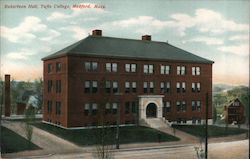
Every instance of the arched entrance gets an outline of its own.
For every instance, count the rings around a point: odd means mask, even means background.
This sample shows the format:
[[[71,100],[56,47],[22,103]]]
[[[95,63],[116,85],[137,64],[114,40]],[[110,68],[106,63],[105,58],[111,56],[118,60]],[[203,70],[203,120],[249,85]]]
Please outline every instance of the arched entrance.
[[[157,108],[156,104],[152,103],[151,103],[147,105],[146,110],[146,118],[156,118],[157,116]]]

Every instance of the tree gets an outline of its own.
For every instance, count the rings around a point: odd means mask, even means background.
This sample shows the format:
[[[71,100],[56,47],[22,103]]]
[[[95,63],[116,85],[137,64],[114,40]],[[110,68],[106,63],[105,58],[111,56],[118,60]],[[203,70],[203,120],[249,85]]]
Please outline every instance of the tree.
[[[217,111],[215,105],[213,108],[213,123],[215,124],[217,120]]]
[[[102,91],[102,94],[103,100],[98,103],[98,107],[97,118],[98,120],[96,128],[93,129],[93,138],[95,141],[95,145],[96,151],[97,152],[93,153],[94,158],[101,159],[113,159],[114,157],[112,150],[114,149],[115,137],[114,128],[111,128],[110,125],[111,123],[108,122],[108,117],[109,117],[106,113],[106,103],[110,102],[109,101],[108,95],[105,92],[105,80],[104,78],[101,82],[100,87],[100,91]]]
[[[31,124],[33,121],[34,123],[35,115],[35,109],[34,111],[33,107],[29,107],[29,108],[25,110],[24,126],[23,128],[25,133],[25,135],[26,137],[29,142],[29,146],[31,146],[30,144],[32,139],[33,133],[33,128]]]
[[[39,110],[41,110],[43,102],[42,100],[43,98],[43,83],[42,78],[38,78],[40,79],[36,79],[34,83],[35,90],[36,96],[35,96],[38,102],[37,101],[38,109]]]

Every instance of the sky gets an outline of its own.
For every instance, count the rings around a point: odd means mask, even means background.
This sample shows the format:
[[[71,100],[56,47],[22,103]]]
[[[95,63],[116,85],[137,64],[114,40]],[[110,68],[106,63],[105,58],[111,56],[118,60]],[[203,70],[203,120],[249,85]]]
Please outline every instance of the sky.
[[[140,39],[142,35],[148,34],[152,36],[152,41],[163,41],[202,57],[209,59],[215,62],[213,65],[213,84],[249,85],[249,35],[250,1],[246,0],[220,0],[216,1],[196,0],[131,0],[104,0],[100,1],[90,0],[41,0],[18,0],[14,1],[8,0],[1,0],[1,17],[0,26],[1,52],[0,57],[1,65],[1,78],[5,74],[11,74],[13,80],[34,80],[42,77],[43,67],[42,58],[59,50],[88,36],[95,29],[102,29],[105,36],[134,39]],[[78,9],[76,6],[82,6]]]

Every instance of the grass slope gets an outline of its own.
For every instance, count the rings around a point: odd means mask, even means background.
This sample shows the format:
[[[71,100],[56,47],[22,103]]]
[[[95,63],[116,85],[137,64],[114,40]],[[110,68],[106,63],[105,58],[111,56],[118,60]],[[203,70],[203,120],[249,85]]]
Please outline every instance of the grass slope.
[[[72,130],[68,130],[64,129],[54,126],[43,123],[35,123],[34,126],[49,132],[74,143],[81,146],[99,144],[100,140],[100,137],[98,136],[102,131],[102,129],[90,129]],[[119,137],[120,144],[131,143],[136,143],[155,142],[159,142],[159,133],[160,135],[160,142],[174,141],[178,141],[180,139],[178,138],[168,134],[163,133],[151,128],[143,127],[129,126],[131,127],[120,127],[120,139]],[[107,135],[110,144],[114,144],[115,142],[116,128],[108,128],[103,131],[103,133]]]
[[[10,130],[6,128],[1,126],[1,149],[2,153],[10,153],[22,151],[27,150],[33,150],[40,149],[39,147],[32,143],[27,140],[21,136]]]

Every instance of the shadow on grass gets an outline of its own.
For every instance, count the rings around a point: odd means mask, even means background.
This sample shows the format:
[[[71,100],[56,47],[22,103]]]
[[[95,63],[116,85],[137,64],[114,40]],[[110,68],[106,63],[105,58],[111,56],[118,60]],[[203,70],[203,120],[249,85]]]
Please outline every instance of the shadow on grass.
[[[228,126],[227,130],[225,127],[220,127],[212,125],[209,125],[208,128],[208,137],[223,137],[231,135],[236,135],[244,133],[248,132],[246,131],[248,130],[236,128],[229,128]],[[200,137],[204,137],[205,135],[205,125],[173,125],[173,127],[180,130],[188,133],[195,136]]]
[[[177,141],[181,139],[168,134],[166,134],[157,130],[145,127],[137,126],[129,126],[125,127],[120,127],[120,144],[134,143],[163,142]],[[53,134],[69,141],[81,146],[93,145],[97,144],[95,138],[96,138],[95,133],[96,135],[97,128],[89,129],[71,130],[68,130],[54,126],[43,123],[34,123],[33,125],[37,127]],[[115,142],[116,128],[108,128],[110,133],[109,138],[110,144],[114,144]]]
[[[14,132],[13,131],[1,126],[1,149],[2,153],[11,153],[18,152],[26,150],[34,150],[41,149],[38,146],[30,142],[21,136],[17,134]]]

